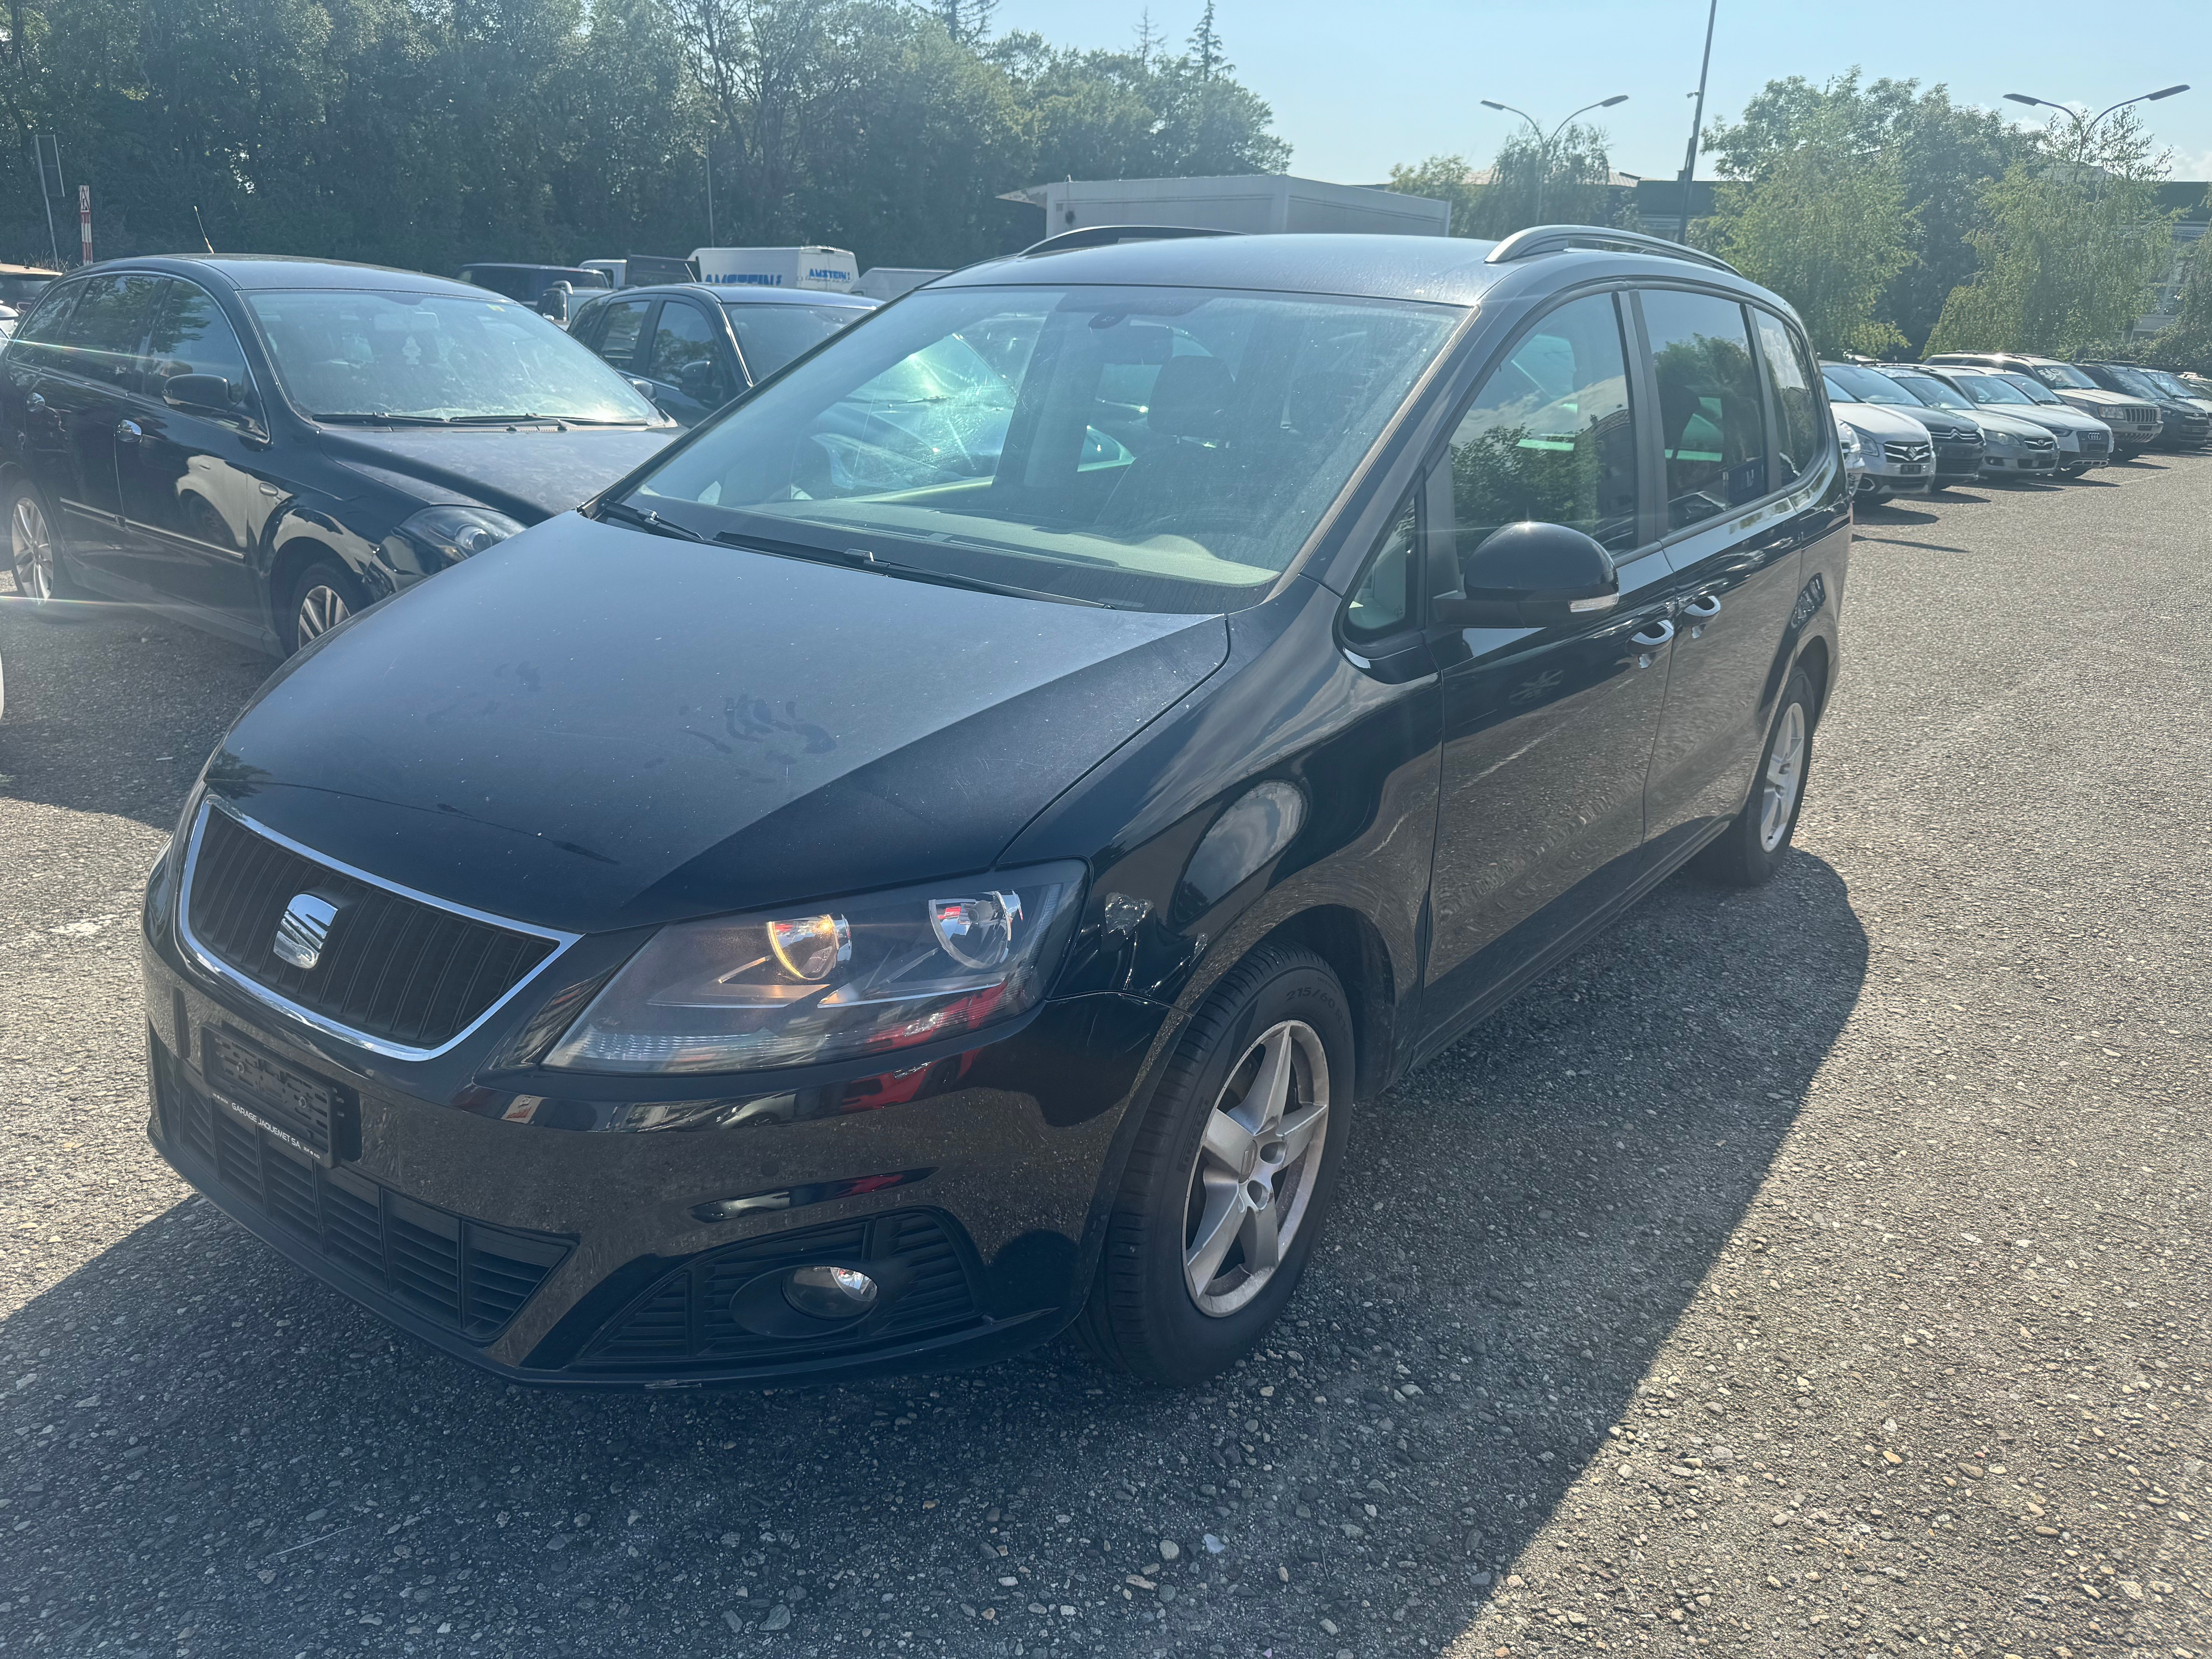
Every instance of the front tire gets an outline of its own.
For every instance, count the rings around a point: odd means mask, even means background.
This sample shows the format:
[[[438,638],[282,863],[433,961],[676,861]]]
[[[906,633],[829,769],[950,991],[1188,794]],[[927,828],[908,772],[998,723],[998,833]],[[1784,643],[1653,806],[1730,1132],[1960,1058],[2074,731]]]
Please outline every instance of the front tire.
[[[1226,974],[1194,1014],[1163,1073],[1131,1153],[1109,1225],[1098,1278],[1076,1330],[1088,1352],[1102,1364],[1152,1382],[1188,1386],[1226,1369],[1256,1344],[1291,1297],[1325,1217],[1341,1159],[1354,1057],[1352,1018],[1340,985],[1325,962],[1304,949],[1267,945]]]
[[[68,601],[82,596],[80,589],[69,575],[42,495],[27,479],[11,480],[6,490],[6,520],[10,565],[19,598],[27,601],[33,614],[52,619],[65,612]]]
[[[368,600],[357,578],[333,558],[317,558],[297,573],[292,580],[280,624],[282,641],[288,657],[368,606]]]
[[[1808,677],[1801,669],[1793,671],[1785,687],[1746,805],[1723,833],[1698,856],[1701,872],[1729,885],[1756,887],[1771,879],[1788,851],[1802,808],[1811,757],[1817,705]]]

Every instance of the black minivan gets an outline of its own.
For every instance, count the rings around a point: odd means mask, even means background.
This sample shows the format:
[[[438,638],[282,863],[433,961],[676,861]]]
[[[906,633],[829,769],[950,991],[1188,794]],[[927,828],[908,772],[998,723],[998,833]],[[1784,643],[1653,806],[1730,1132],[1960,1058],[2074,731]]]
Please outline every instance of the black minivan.
[[[1838,447],[1807,340],[1784,302],[1693,250],[1609,230],[1547,227],[1503,240],[1286,234],[1160,240],[1011,258],[945,276],[827,344],[596,498],[325,636],[269,683],[209,762],[143,907],[155,1146],[197,1188],[283,1253],[429,1343],[518,1381],[659,1387],[913,1367],[1033,1345],[1074,1322],[1102,1360],[1164,1382],[1202,1378],[1247,1351],[1285,1305],[1322,1230],[1351,1125],[1387,1088],[1690,859],[1732,883],[1764,881],[1789,848],[1836,657],[1850,522]]]
[[[47,288],[0,356],[0,489],[16,587],[42,608],[81,594],[161,606],[195,625],[282,654],[382,598],[577,503],[666,445],[676,428],[628,381],[553,325],[514,301],[441,277],[363,265],[260,256],[122,259],[86,268]]]

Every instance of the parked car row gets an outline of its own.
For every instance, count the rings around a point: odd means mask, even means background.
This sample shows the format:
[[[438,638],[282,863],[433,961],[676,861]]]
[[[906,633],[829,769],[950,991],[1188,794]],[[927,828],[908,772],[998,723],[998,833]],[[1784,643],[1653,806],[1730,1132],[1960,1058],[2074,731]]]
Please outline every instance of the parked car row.
[[[1839,438],[1856,490],[1876,499],[1979,479],[2075,476],[2152,447],[2201,448],[2212,438],[2212,386],[2194,386],[2162,372],[2106,362],[2078,364],[2008,354],[1945,354],[1920,363],[1822,362],[1821,372],[1838,416]]]

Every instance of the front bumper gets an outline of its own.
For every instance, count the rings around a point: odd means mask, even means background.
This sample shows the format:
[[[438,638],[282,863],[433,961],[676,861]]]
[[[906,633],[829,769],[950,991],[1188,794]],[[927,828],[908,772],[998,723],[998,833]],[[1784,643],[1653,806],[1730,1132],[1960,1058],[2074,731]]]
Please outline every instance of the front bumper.
[[[1982,465],[1984,477],[2013,477],[2023,475],[2050,475],[2057,471],[2060,464],[2060,455],[2055,449],[2043,452],[2025,452],[2015,454],[1985,453]]]
[[[1937,483],[1972,481],[1982,476],[1985,446],[1977,441],[1971,442],[1937,441],[1935,445],[1934,478]]]
[[[855,1065],[757,1077],[726,1096],[736,1079],[592,1079],[532,1072],[430,1093],[407,1065],[354,1051],[188,964],[161,919],[155,879],[144,951],[155,1148],[202,1194],[301,1267],[447,1353],[520,1382],[589,1387],[662,1387],[870,1374],[986,1359],[1046,1340],[1078,1312],[1095,1267],[1100,1191],[1166,1010],[1137,997],[1099,994],[1049,1002],[964,1051],[921,1051],[891,1073]],[[762,1293],[784,1270],[814,1263],[861,1267],[883,1287],[878,1307],[856,1323],[817,1328]],[[280,1104],[240,1086],[241,1051],[328,1090],[328,1127],[319,1145]]]

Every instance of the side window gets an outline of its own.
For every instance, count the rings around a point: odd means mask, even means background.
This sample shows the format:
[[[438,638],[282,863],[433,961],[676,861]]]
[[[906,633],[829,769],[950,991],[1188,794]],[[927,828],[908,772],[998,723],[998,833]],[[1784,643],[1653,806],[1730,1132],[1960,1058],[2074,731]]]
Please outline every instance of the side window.
[[[1345,616],[1345,636],[1358,642],[1380,638],[1407,626],[1419,598],[1419,553],[1422,544],[1419,505],[1423,486],[1417,484],[1394,517],[1372,562],[1352,595]]]
[[[149,273],[127,273],[94,277],[88,283],[62,333],[63,367],[71,373],[103,385],[136,392],[139,384],[140,355],[154,304],[166,279]]]
[[[5,358],[11,367],[48,369],[58,367],[62,357],[58,347],[77,298],[86,285],[81,283],[56,284],[47,290],[27,318],[24,319],[9,341]]]
[[[1455,553],[1462,562],[1500,526],[1523,520],[1559,523],[1583,531],[1617,552],[1635,545],[1637,533],[1637,442],[1620,317],[1613,296],[1601,294],[1570,301],[1543,317],[1492,373],[1457,426],[1449,443]]]
[[[632,368],[641,328],[653,303],[650,300],[614,302],[605,307],[605,327],[595,349],[604,359],[621,368]]]
[[[1783,477],[1777,483],[1784,485],[1809,471],[1820,450],[1823,426],[1813,389],[1813,370],[1802,344],[1780,319],[1763,310],[1753,309],[1760,344],[1773,388],[1777,416],[1782,430],[1777,434]]]
[[[1647,335],[1654,358],[1665,465],[1668,529],[1679,529],[1726,513],[1767,493],[1765,447],[1759,382],[1741,304],[1715,295],[1655,288],[1641,295]]]
[[[681,386],[685,394],[703,402],[719,402],[726,397],[723,375],[716,359],[713,333],[708,319],[696,307],[672,300],[664,304],[654,331],[649,379]]]
[[[241,389],[250,381],[243,350],[236,333],[213,296],[193,283],[174,278],[168,284],[167,298],[159,311],[148,340],[146,392],[150,396],[160,397],[162,382],[173,376],[185,374],[219,375]]]

